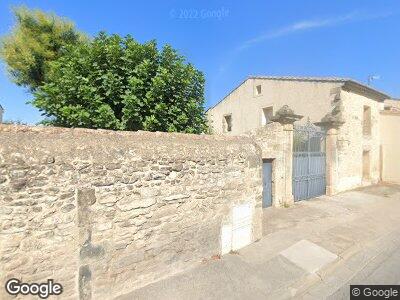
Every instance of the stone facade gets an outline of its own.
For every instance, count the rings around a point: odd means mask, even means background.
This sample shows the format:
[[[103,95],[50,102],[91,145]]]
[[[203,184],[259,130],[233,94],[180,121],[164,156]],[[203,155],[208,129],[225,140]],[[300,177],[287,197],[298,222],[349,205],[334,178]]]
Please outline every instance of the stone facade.
[[[384,109],[387,110],[398,112],[400,112],[400,100],[398,99],[386,99],[384,102]]]
[[[336,188],[336,192],[343,191],[353,188],[378,182],[380,178],[380,142],[379,115],[382,103],[366,96],[348,91],[341,91],[340,95],[342,110],[342,116],[344,123],[339,127],[337,145],[337,156],[338,162],[337,164],[338,180]],[[370,108],[370,124],[371,130],[369,134],[363,133],[363,113],[364,107]],[[363,178],[363,152],[369,152],[369,178]]]
[[[255,77],[250,77],[218,103],[207,111],[207,115],[214,134],[238,135],[256,129],[263,126],[263,108],[271,107],[274,115],[282,106],[287,105],[297,113],[307,117],[302,120],[306,122],[309,117],[312,122],[320,121],[323,116],[331,109],[331,104],[334,99],[336,92],[343,83],[335,81],[330,81],[292,80],[266,79]],[[223,117],[228,114],[232,114],[232,132],[224,132]],[[261,86],[261,95],[255,95],[254,91],[257,86]]]
[[[276,123],[270,123],[265,127],[253,130],[246,135],[255,140],[262,150],[262,159],[272,159],[273,161],[272,175],[274,183],[272,187],[272,205],[275,207],[282,207],[286,202],[290,202],[290,197],[286,200],[285,193],[285,184],[284,184],[286,176],[285,171],[286,167],[285,156],[285,149],[288,145],[289,142],[285,135],[282,124]]]
[[[261,207],[261,150],[250,138],[139,132],[118,132],[98,130],[48,128],[0,125],[0,222],[0,282],[4,283],[8,278],[15,277],[27,282],[44,282],[50,277],[64,286],[63,299],[108,299],[193,266],[210,257],[241,247],[261,237]],[[0,299],[9,299],[8,295],[1,288]],[[241,216],[246,220],[246,224],[241,223]],[[240,232],[236,231],[240,222]]]
[[[284,106],[277,111],[276,115],[271,119],[274,121],[269,123],[264,126],[249,132],[244,135],[251,137],[260,147],[262,151],[262,160],[272,160],[273,167],[272,168],[272,206],[277,207],[283,207],[292,205],[294,202],[292,191],[292,176],[293,168],[292,164],[293,156],[293,123],[301,119],[303,117],[295,114],[288,106]]]
[[[353,80],[341,78],[315,78],[259,76],[251,76],[208,111],[208,117],[214,133],[228,135],[235,135],[258,131],[261,128],[272,129],[261,122],[265,107],[272,107],[274,116],[278,109],[284,105],[288,105],[297,113],[304,116],[300,123],[307,120],[325,127],[327,135],[326,172],[327,194],[332,195],[338,192],[369,184],[377,183],[380,179],[381,162],[380,153],[380,147],[381,141],[379,112],[385,107],[383,102],[389,96]],[[275,145],[274,136],[261,143],[263,153]],[[364,133],[364,123],[365,116],[364,109],[368,110],[370,129],[368,134]],[[227,132],[224,123],[225,116],[230,116],[231,130]],[[285,182],[291,181],[291,176],[287,171]],[[282,201],[277,199],[276,203]]]
[[[381,168],[381,179],[386,182],[400,184],[400,141],[399,137],[400,127],[400,108],[398,111],[394,110],[389,110],[381,111],[380,116],[380,129],[382,153],[381,158],[382,163]]]

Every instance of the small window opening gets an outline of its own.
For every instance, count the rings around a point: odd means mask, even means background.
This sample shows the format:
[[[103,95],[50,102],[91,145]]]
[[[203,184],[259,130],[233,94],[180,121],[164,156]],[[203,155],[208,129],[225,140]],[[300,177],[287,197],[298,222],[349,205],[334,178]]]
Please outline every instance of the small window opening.
[[[261,95],[262,91],[261,85],[257,85],[256,88],[255,92],[256,96]]]
[[[232,130],[232,115],[227,115],[225,116],[224,117],[224,124],[225,132],[231,132]]]
[[[371,135],[371,108],[368,106],[364,106],[363,113],[363,134],[366,135]]]
[[[273,107],[267,107],[262,109],[262,125],[265,125],[269,123],[270,122],[273,115]]]

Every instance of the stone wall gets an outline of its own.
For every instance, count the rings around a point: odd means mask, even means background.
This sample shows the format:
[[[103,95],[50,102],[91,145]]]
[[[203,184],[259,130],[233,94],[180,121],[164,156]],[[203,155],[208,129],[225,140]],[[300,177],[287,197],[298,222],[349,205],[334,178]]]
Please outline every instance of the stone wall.
[[[346,91],[341,91],[340,96],[342,104],[342,113],[345,123],[339,128],[338,133],[337,149],[338,183],[336,189],[337,192],[343,191],[366,184],[378,183],[380,175],[380,140],[379,115],[381,103],[370,98]],[[371,109],[371,135],[363,135],[363,107],[368,105]],[[369,181],[363,181],[363,151],[370,151],[370,177]]]
[[[400,127],[400,111],[382,111],[380,114],[380,129],[382,153],[381,179],[386,182],[400,184],[400,141],[399,137]]]
[[[272,160],[272,206],[277,207],[283,207],[294,203],[292,192],[292,185],[293,133],[293,124],[283,124],[276,122],[272,122],[264,126],[249,132],[244,135],[251,137],[260,147],[262,151],[262,160]]]
[[[191,267],[212,256],[239,248],[261,237],[261,151],[250,138],[138,132],[117,132],[98,130],[47,128],[0,125],[0,255],[0,280],[3,285],[8,278],[15,277],[27,282],[44,282],[50,277],[64,286],[63,299],[108,299],[164,277]],[[7,299],[8,295],[1,288],[0,299]],[[237,236],[236,231],[239,222],[242,226]],[[249,223],[242,224],[241,216]]]

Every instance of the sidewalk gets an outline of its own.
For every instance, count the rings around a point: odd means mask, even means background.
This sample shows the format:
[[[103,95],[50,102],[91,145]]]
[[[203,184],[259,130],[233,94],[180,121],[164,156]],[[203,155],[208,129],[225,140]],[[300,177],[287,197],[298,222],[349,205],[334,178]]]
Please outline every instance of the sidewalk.
[[[400,186],[378,185],[347,192],[331,197],[325,196],[310,200],[298,202],[294,207],[281,209],[269,208],[264,211],[264,237],[259,241],[241,250],[236,254],[225,255],[219,260],[208,261],[191,270],[152,284],[132,292],[116,299],[291,299],[321,299],[325,298],[340,299],[348,299],[349,283],[364,283],[366,281],[391,284],[387,280],[400,282],[400,269],[393,267],[393,262],[400,264]]]

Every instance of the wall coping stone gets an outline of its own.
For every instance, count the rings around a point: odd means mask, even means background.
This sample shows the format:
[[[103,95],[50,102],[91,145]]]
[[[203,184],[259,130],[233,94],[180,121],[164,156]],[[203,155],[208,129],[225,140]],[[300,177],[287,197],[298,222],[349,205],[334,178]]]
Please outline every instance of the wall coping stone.
[[[158,131],[154,132],[138,130],[140,131],[121,131],[102,129],[72,128],[45,126],[18,125],[12,124],[0,124],[0,133],[17,133],[24,132],[50,134],[65,134],[82,135],[89,134],[106,136],[109,135],[137,138],[165,138],[181,140],[198,140],[211,141],[213,140],[222,141],[248,142],[252,140],[242,136],[238,136],[202,134],[181,133],[175,132],[160,132]]]

